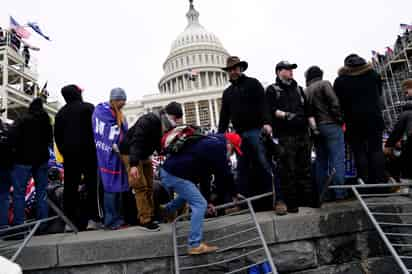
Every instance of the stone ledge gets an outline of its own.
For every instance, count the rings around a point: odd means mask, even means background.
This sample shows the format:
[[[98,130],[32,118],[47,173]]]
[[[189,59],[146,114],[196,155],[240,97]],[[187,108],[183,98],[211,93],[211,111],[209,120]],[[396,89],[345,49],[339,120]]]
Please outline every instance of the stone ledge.
[[[35,237],[19,259],[22,266],[25,270],[32,270],[56,267],[67,268],[84,265],[96,265],[116,263],[137,263],[147,260],[164,259],[169,262],[173,255],[171,225],[161,225],[162,231],[154,233],[144,232],[135,227],[119,231],[103,231],[83,232],[76,235],[72,234],[65,234]],[[278,246],[284,246],[290,242],[309,240],[308,245],[327,246],[329,242],[315,242],[319,238],[324,238],[360,232],[371,229],[369,222],[357,202],[353,202],[330,204],[321,209],[314,209],[304,208],[297,214],[292,214],[282,217],[276,216],[271,212],[258,213],[257,217],[264,233],[267,242],[271,245],[271,249],[275,251],[279,243],[284,243]],[[240,219],[245,217],[241,215],[226,218],[214,224],[206,224],[205,235],[206,242],[211,237],[217,237],[223,233],[228,233],[230,228],[234,232],[240,230],[244,226],[235,224]],[[320,258],[324,264],[328,262],[329,253],[324,252]],[[318,264],[318,259],[315,254],[309,265]],[[235,238],[230,241],[240,241],[242,238]],[[218,228],[224,225],[226,230]],[[184,236],[182,243],[186,241]]]

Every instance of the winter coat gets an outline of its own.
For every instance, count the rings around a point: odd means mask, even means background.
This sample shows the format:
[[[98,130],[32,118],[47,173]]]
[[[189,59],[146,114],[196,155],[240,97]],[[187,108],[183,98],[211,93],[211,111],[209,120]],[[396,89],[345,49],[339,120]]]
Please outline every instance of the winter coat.
[[[230,86],[223,91],[222,102],[218,132],[223,134],[227,129],[230,121],[232,122],[233,126],[237,133],[241,133],[248,130],[262,128],[264,124],[270,124],[270,116],[265,104],[264,89],[258,80],[244,75],[241,75],[239,79],[232,81]]]
[[[44,110],[39,111],[30,109],[22,118],[17,120],[10,131],[10,137],[14,151],[15,163],[21,165],[38,166],[48,162],[50,155],[49,149],[53,144],[53,132],[50,118]]]
[[[341,105],[348,132],[355,134],[365,132],[382,131],[384,127],[384,123],[382,113],[381,94],[382,96],[382,82],[380,77],[373,69],[371,64],[362,64],[364,65],[349,66],[345,66],[339,70],[339,75],[334,83],[334,89]]]
[[[308,106],[306,101],[306,97],[302,89],[294,79],[289,85],[283,82],[278,77],[275,83],[269,86],[266,91],[266,101],[270,110],[273,131],[275,136],[279,137],[284,136],[291,136],[308,134],[308,124],[307,120],[309,112]],[[293,114],[290,118],[280,119],[274,115],[277,110]]]
[[[163,164],[162,168],[172,175],[201,185],[202,193],[207,200],[209,197],[209,187],[204,187],[209,185],[209,180],[213,174],[214,176],[214,183],[217,189],[217,193],[226,193],[234,195],[235,191],[233,178],[227,157],[226,138],[221,134],[214,135],[210,135],[186,146],[179,153],[170,155]]]
[[[64,158],[66,153],[70,153],[76,151],[81,151],[82,153],[95,154],[95,147],[92,124],[92,115],[95,107],[89,103],[83,102],[80,92],[75,91],[71,91],[63,94],[66,104],[63,108],[60,109],[55,118],[55,124],[54,129],[55,135],[55,139],[58,149]]]
[[[128,150],[130,166],[137,166],[139,163],[139,161],[148,159],[155,151],[160,152],[161,148],[162,128],[162,124],[160,116],[158,113],[149,113],[140,117],[137,121],[134,126],[130,128],[127,134],[125,142],[129,149],[125,149],[126,151]],[[123,149],[122,154],[128,154]]]
[[[324,124],[329,123],[342,124],[343,118],[341,113],[339,101],[332,87],[331,83],[320,78],[315,78],[309,82],[305,92],[307,99],[309,111],[309,115],[315,117],[317,124]]]
[[[387,141],[385,145],[387,147],[395,147],[395,145],[398,141],[402,140],[404,136],[406,136],[408,140],[408,142],[412,143],[412,103],[408,103],[410,104],[405,105],[404,110],[400,116],[398,121],[395,126]]]

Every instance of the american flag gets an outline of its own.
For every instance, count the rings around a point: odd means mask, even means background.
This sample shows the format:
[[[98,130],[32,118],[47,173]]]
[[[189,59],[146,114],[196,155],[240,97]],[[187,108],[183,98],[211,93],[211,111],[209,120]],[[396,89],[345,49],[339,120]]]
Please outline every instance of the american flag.
[[[35,183],[33,179],[34,178],[31,178],[26,189],[25,202],[26,200],[26,210],[29,209],[31,209],[35,203],[36,192],[35,189]]]
[[[19,36],[24,39],[28,39],[30,37],[31,33],[24,28],[24,26],[20,25],[11,15],[10,17],[10,21],[9,25],[11,29],[14,29]]]
[[[402,24],[404,23],[400,24],[401,29],[406,30],[412,31],[412,25],[410,24]]]

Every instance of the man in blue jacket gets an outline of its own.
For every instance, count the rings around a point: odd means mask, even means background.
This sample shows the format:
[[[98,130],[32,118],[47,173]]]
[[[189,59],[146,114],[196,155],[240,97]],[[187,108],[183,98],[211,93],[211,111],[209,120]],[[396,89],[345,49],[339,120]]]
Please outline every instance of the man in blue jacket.
[[[215,246],[210,246],[202,242],[203,236],[203,224],[204,216],[208,206],[207,198],[203,196],[195,184],[200,184],[204,179],[214,175],[214,181],[219,193],[230,193],[232,197],[236,197],[236,193],[230,168],[227,161],[234,150],[240,152],[240,147],[236,142],[232,142],[233,134],[218,134],[205,137],[184,146],[180,152],[170,155],[165,162],[160,171],[161,182],[168,190],[172,190],[177,193],[178,197],[165,206],[165,210],[169,215],[182,207],[187,202],[192,210],[191,223],[191,231],[189,237],[189,255],[195,255],[213,252],[219,249]]]

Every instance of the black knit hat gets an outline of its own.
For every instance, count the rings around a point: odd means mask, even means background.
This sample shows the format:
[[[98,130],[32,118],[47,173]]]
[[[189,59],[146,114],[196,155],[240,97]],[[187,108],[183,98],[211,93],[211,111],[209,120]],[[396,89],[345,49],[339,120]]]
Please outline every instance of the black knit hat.
[[[175,115],[178,119],[182,118],[183,114],[182,108],[181,104],[178,103],[174,101],[165,106],[165,110],[167,114],[171,115]]]
[[[308,82],[316,78],[322,78],[323,76],[323,71],[317,66],[312,66],[306,70],[305,74],[306,82]]]

